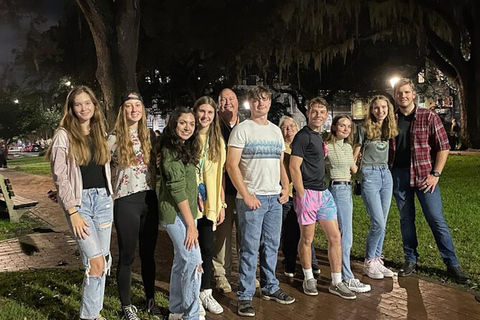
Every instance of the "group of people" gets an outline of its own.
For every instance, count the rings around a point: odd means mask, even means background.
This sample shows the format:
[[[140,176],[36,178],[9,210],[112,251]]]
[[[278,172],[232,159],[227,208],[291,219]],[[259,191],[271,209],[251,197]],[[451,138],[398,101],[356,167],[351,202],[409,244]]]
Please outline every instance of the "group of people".
[[[415,193],[419,200],[448,271],[457,282],[464,283],[470,279],[462,272],[443,213],[438,181],[448,156],[448,138],[438,116],[415,105],[415,85],[408,79],[401,79],[395,87],[394,99],[398,107],[396,113],[388,97],[378,95],[372,98],[364,125],[357,131],[351,117],[344,115],[334,117],[329,136],[324,143],[320,130],[328,116],[328,103],[320,97],[309,100],[306,106],[307,125],[301,129],[292,117],[282,117],[278,126],[267,120],[272,100],[269,90],[259,85],[246,94],[251,108],[250,118],[242,120],[238,112],[238,99],[231,89],[222,89],[217,103],[208,96],[199,98],[192,108],[176,108],[159,139],[146,128],[145,108],[141,94],[129,91],[123,96],[114,131],[107,137],[104,117],[99,103],[92,91],[84,86],[73,88],[66,99],[65,112],[48,153],[52,166],[53,179],[58,191],[57,195],[79,247],[86,270],[82,288],[80,319],[100,319],[106,276],[111,267],[110,238],[113,221],[117,231],[119,250],[117,277],[119,294],[125,319],[138,320],[136,307],[130,301],[131,266],[135,257],[135,248],[138,240],[147,311],[155,316],[162,317],[154,298],[155,263],[154,254],[159,223],[164,226],[173,243],[174,253],[170,282],[169,319],[204,319],[207,311],[220,315],[224,309],[212,296],[212,282],[221,293],[231,293],[233,226],[236,225],[236,240],[239,259],[237,300],[239,316],[255,317],[253,298],[259,285],[262,299],[290,305],[296,299],[280,289],[275,272],[280,244],[284,255],[284,276],[295,277],[297,254],[304,274],[303,290],[306,295],[319,295],[314,274],[320,273],[312,244],[317,221],[326,235],[332,282],[328,291],[344,299],[356,299],[356,293],[368,292],[372,288],[354,276],[350,266],[350,252],[353,240],[353,208],[351,178],[358,170],[362,176],[362,197],[370,218],[370,228],[366,241],[364,274],[373,279],[393,278],[393,271],[384,266],[382,250],[392,193],[399,208],[405,263],[398,276],[408,276],[415,272],[418,257],[415,224]],[[257,263],[260,268],[260,281],[257,280]]]

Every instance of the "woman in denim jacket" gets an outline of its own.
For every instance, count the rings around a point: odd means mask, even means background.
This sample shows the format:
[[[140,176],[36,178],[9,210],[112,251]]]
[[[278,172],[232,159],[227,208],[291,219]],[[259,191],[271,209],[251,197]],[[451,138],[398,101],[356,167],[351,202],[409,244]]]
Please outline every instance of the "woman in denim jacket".
[[[85,86],[79,86],[72,89],[67,97],[64,109],[64,115],[53,138],[52,143],[47,155],[51,163],[53,181],[57,189],[57,198],[65,212],[68,223],[77,242],[83,263],[86,269],[82,287],[82,298],[80,306],[80,319],[104,319],[100,314],[103,304],[106,274],[111,266],[110,246],[111,230],[113,218],[112,188],[110,182],[110,153],[107,145],[105,133],[105,119],[98,101],[91,89]]]

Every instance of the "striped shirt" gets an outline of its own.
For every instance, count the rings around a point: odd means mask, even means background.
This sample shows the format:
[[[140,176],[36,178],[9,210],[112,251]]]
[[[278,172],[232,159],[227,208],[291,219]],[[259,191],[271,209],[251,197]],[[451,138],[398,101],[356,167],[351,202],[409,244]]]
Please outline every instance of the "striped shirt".
[[[435,163],[437,153],[444,150],[449,150],[450,148],[447,134],[439,116],[427,109],[415,107],[414,111],[415,115],[410,128],[410,145],[411,153],[410,176],[410,187],[420,187],[422,183],[432,171]],[[390,150],[390,157],[389,162],[391,168],[393,166],[396,148],[395,143],[395,139],[392,139],[392,144]]]
[[[353,150],[351,145],[343,142],[345,140],[335,141],[335,144],[331,143],[327,143],[326,147],[328,151],[327,158],[327,167],[330,173],[330,177],[332,180],[339,179],[350,179],[351,177],[350,167],[352,166],[354,161],[353,156]]]

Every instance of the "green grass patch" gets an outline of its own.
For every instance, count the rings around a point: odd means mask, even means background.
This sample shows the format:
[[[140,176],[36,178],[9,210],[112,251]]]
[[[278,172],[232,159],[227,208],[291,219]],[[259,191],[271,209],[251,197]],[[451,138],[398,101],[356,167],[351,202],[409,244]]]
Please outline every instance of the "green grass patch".
[[[62,320],[78,319],[81,295],[81,288],[84,271],[79,269],[48,269],[43,270],[12,272],[0,273],[0,311],[0,320],[20,319],[45,320],[49,319]],[[109,276],[107,280],[104,303],[104,308],[101,313],[105,317],[110,320],[120,320],[122,315],[115,277]],[[132,280],[132,303],[138,307],[139,311],[138,315],[142,319],[154,319],[145,312],[145,300],[143,292],[143,287],[140,281]],[[169,304],[165,295],[157,292],[155,297],[158,304],[165,307]],[[111,274],[115,274],[114,269]]]
[[[0,219],[0,240],[3,240],[24,235],[29,234],[34,232],[34,228],[45,228],[46,226],[41,220],[30,214],[24,214],[18,223],[10,222],[8,218],[4,219]]]
[[[34,174],[50,176],[51,174],[50,163],[46,160],[44,156],[33,156],[35,157],[30,157],[16,158],[8,161],[8,165],[11,169],[24,172],[31,174]]]
[[[465,272],[471,276],[475,286],[480,285],[480,220],[478,216],[480,209],[480,156],[474,155],[450,155],[439,182],[441,190],[445,217],[450,229],[456,249],[457,256]],[[416,201],[416,223],[419,246],[418,247],[419,257],[418,264],[421,273],[438,278],[445,279],[445,266],[441,258],[432,233],[421,210],[420,204]],[[387,265],[399,268],[404,262],[399,213],[394,200],[393,200],[389,215],[383,251]],[[360,196],[354,196],[353,229],[353,240],[352,255],[363,262],[365,247],[365,241],[370,225],[369,218],[362,200]],[[326,248],[327,244],[324,236],[318,226],[315,238],[315,244],[322,248]]]

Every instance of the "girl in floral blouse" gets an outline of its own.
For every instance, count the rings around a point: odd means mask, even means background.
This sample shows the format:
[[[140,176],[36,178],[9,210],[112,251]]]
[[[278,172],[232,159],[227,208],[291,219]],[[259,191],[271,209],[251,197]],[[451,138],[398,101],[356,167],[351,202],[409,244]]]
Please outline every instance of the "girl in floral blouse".
[[[122,104],[118,114],[114,132],[108,138],[108,142],[112,155],[112,160],[111,164],[114,205],[114,218],[119,248],[119,258],[117,272],[118,287],[124,318],[130,320],[138,320],[136,307],[131,304],[131,266],[135,259],[135,251],[138,238],[142,277],[146,298],[146,308],[150,314],[161,317],[161,313],[154,298],[155,264],[154,255],[158,231],[157,197],[155,191],[155,156],[152,146],[152,137],[146,125],[146,113],[142,98],[137,92],[129,92],[122,96]]]

